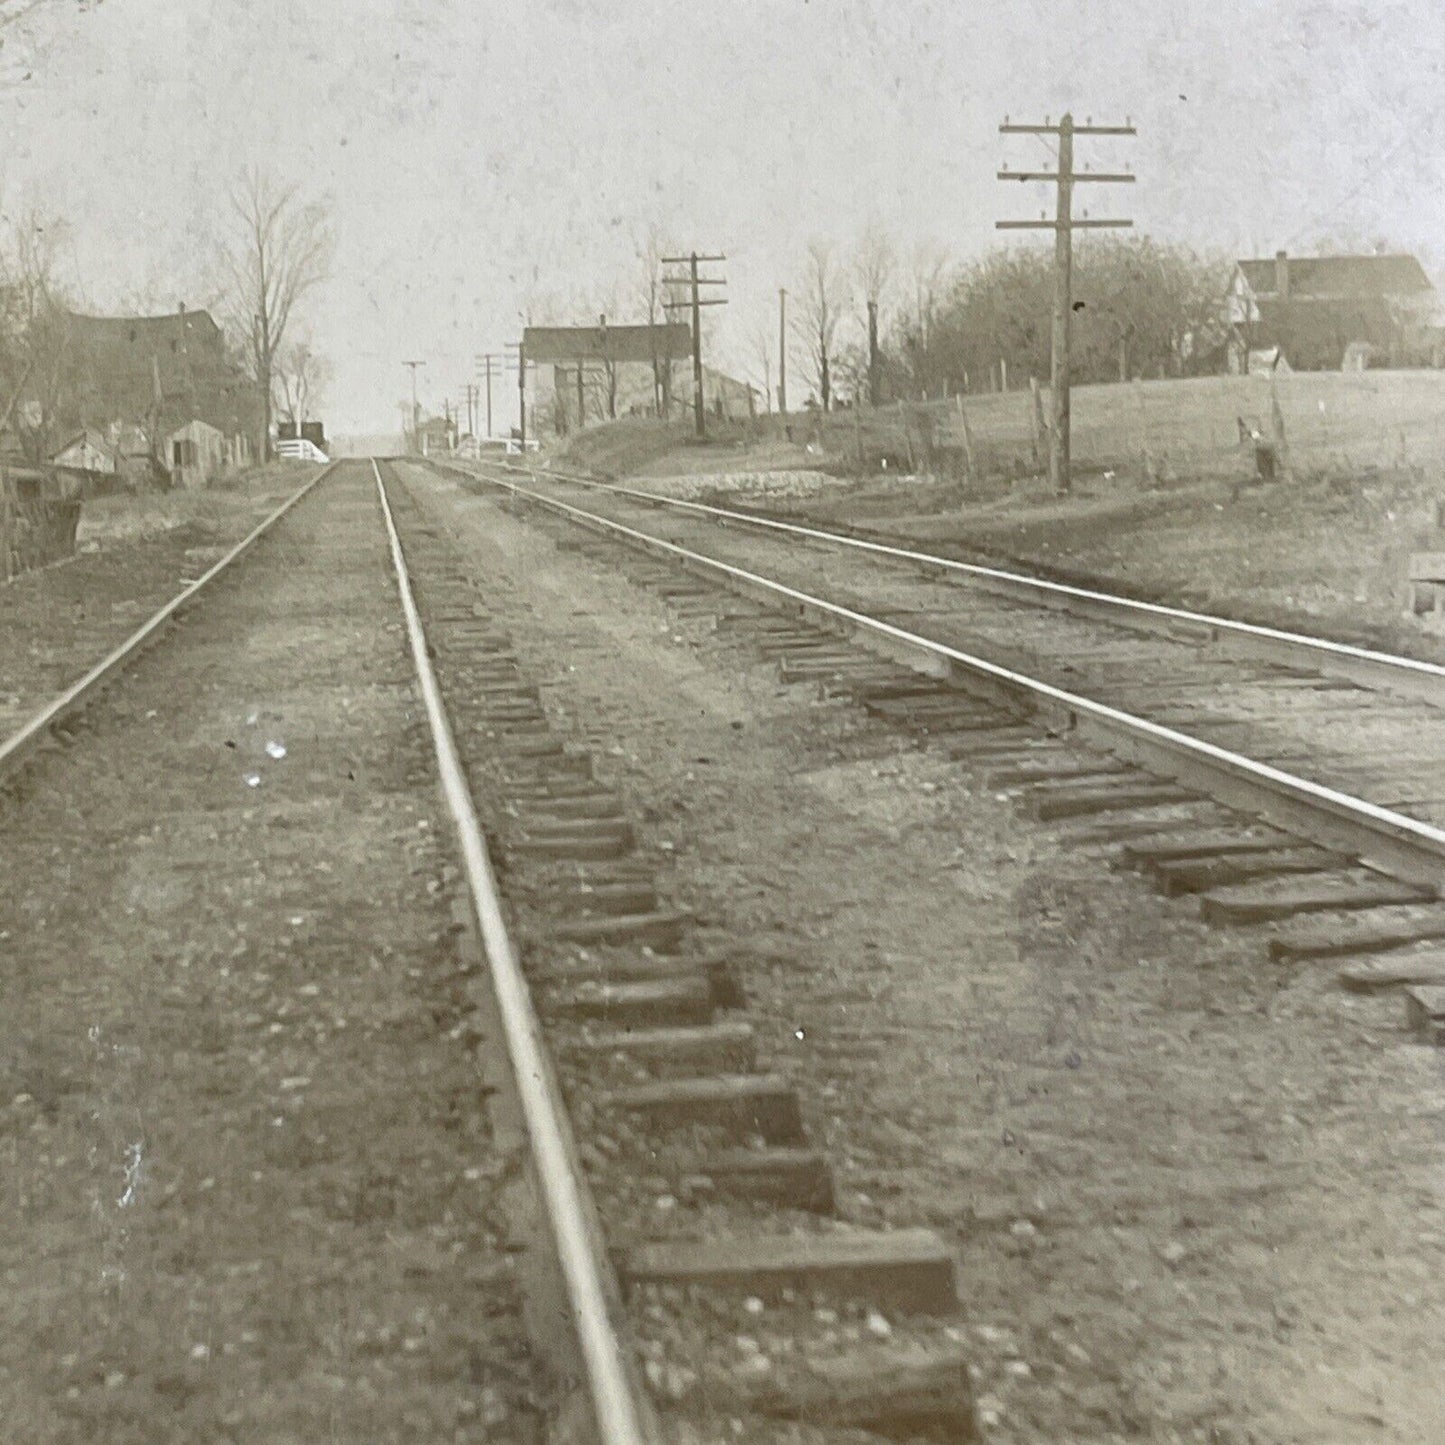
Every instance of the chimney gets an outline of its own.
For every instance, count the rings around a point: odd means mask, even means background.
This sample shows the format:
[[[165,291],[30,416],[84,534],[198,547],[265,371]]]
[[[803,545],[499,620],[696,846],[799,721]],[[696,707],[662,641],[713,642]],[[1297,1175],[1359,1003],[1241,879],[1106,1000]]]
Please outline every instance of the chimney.
[[[1279,298],[1283,300],[1289,298],[1290,290],[1290,277],[1288,256],[1286,250],[1278,250],[1275,256],[1275,289]]]

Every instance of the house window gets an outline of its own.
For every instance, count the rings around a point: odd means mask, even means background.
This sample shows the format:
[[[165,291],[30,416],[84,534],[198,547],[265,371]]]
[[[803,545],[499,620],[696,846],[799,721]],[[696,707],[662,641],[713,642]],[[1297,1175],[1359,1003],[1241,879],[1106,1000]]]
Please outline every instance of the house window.
[[[173,442],[173,465],[181,467],[193,466],[196,461],[196,442],[191,439],[178,439]]]

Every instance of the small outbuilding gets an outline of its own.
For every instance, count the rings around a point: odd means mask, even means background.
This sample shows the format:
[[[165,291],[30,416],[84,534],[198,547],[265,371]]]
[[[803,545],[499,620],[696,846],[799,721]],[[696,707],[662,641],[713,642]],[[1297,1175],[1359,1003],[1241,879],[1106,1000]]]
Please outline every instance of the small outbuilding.
[[[118,459],[115,450],[99,431],[87,428],[73,437],[55,453],[51,460],[54,465],[65,469],[88,472],[114,474],[118,468]]]
[[[173,486],[192,489],[204,486],[225,468],[227,455],[226,438],[220,430],[200,420],[193,420],[169,435],[166,448]]]

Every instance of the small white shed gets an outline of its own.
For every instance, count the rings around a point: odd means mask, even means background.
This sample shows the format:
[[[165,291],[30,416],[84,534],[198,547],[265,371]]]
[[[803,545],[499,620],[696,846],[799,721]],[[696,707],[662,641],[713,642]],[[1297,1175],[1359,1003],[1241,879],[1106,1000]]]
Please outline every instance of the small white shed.
[[[226,438],[220,430],[200,420],[192,420],[167,437],[167,454],[173,486],[191,489],[205,485],[222,471],[226,462]]]

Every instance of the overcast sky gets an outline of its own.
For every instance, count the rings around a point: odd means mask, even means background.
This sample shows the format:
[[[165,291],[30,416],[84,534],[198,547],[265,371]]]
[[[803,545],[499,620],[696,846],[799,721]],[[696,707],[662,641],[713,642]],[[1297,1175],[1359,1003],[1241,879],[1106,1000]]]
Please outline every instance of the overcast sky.
[[[1308,248],[1325,236],[1384,237],[1445,260],[1445,8],[1436,0],[607,0],[45,0],[7,28],[0,56],[0,205],[9,216],[36,202],[73,222],[77,282],[98,309],[146,292],[164,305],[205,300],[208,255],[228,224],[226,188],[248,160],[330,202],[338,242],[333,275],[304,318],[314,342],[336,366],[325,413],[332,431],[392,431],[409,384],[401,360],[425,357],[424,401],[457,396],[477,353],[517,339],[520,311],[575,303],[578,321],[609,298],[615,320],[635,319],[637,238],[655,221],[678,247],[726,251],[731,300],[718,335],[719,361],[738,372],[752,364],[751,333],[771,322],[777,286],[795,281],[810,237],[849,246],[874,217],[906,248],[931,237],[962,258],[992,246],[997,216],[1037,215],[1048,196],[994,180],[998,161],[1046,162],[1041,141],[997,136],[999,121],[1075,114],[1137,123],[1138,140],[1097,142],[1079,158],[1135,166],[1140,183],[1080,199],[1097,214],[1122,210],[1149,233],[1239,255]],[[1,18],[33,0],[0,0]]]

